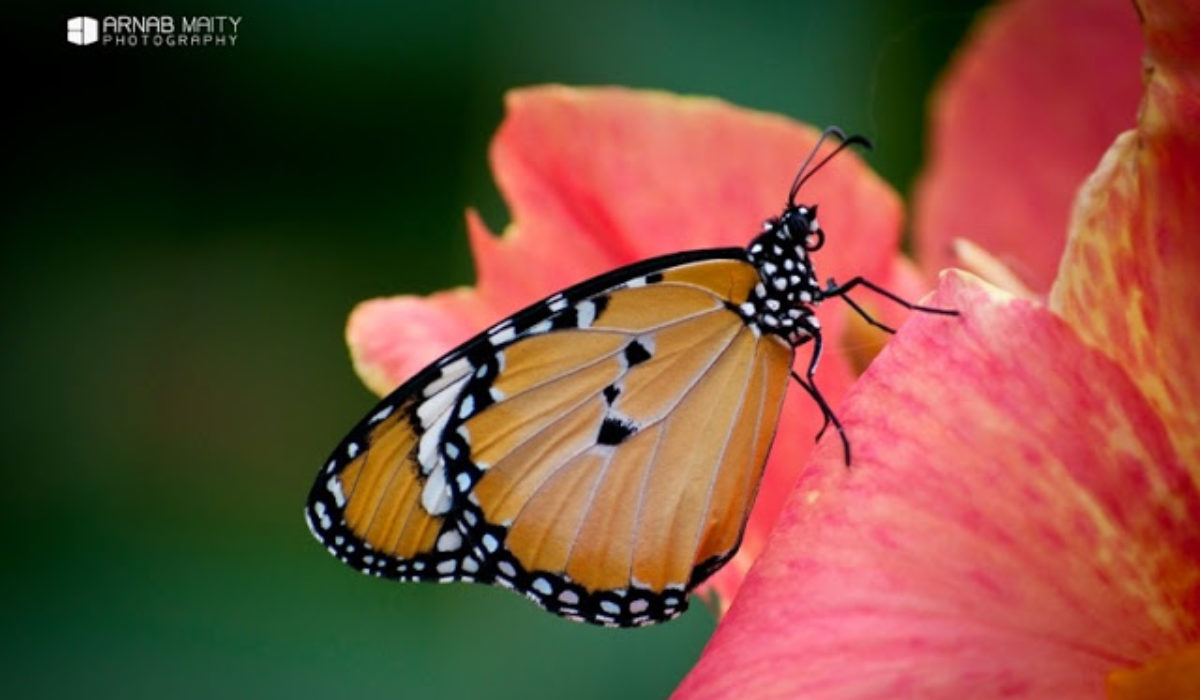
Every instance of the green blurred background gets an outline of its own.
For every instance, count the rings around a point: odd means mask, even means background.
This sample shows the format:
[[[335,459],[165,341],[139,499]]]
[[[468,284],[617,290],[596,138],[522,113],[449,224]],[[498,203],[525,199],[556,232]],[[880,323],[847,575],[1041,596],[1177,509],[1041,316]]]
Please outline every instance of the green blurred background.
[[[712,95],[822,125],[835,123],[877,139],[871,162],[904,193],[920,164],[928,90],[974,16],[974,2],[657,2],[614,0],[586,7],[569,3],[99,3],[89,1],[29,7],[8,23],[23,55],[8,66],[10,128],[2,269],[4,482],[0,511],[6,539],[3,589],[4,697],[558,697],[664,697],[695,661],[715,623],[703,604],[672,624],[644,630],[613,631],[564,622],[501,590],[470,586],[404,586],[360,576],[323,553],[303,526],[302,505],[313,475],[331,447],[374,401],[351,372],[341,332],[353,303],[377,295],[427,292],[473,280],[462,211],[477,204],[495,230],[507,220],[487,167],[486,150],[508,88],[535,83],[620,84]],[[64,20],[79,14],[232,14],[244,17],[235,48],[111,49],[67,45]]]

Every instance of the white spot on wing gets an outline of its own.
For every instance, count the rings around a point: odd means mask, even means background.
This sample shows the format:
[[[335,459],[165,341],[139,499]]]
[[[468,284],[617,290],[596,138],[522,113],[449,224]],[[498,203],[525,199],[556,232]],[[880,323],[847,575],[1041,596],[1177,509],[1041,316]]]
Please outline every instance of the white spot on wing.
[[[422,506],[429,514],[437,516],[443,515],[451,509],[452,494],[445,478],[445,469],[442,465],[431,471],[422,491],[421,500]]]
[[[380,410],[371,417],[368,424],[375,424],[385,419],[390,416],[395,407],[389,404]]]
[[[342,508],[346,504],[346,499],[341,486],[340,481],[336,475],[329,478],[326,484],[327,491],[333,496],[335,503],[338,508]]]
[[[589,328],[595,320],[596,312],[596,304],[592,301],[586,301],[581,303],[577,307],[577,327],[582,328]]]
[[[462,538],[459,532],[455,530],[448,530],[439,536],[436,545],[438,551],[443,552],[447,552],[456,550],[460,548],[462,544]]]
[[[468,375],[473,369],[466,357],[460,357],[440,367],[442,373],[440,377],[429,384],[423,392],[426,397],[430,397],[440,392],[448,386]]]
[[[450,407],[458,397],[458,393],[467,382],[468,378],[464,377],[453,385],[446,385],[446,390],[440,392],[435,396],[430,396],[416,408],[416,418],[421,421],[421,426],[427,430],[431,423],[444,413],[449,412]]]
[[[475,403],[474,396],[468,394],[462,400],[459,407],[459,418],[464,419],[470,416],[474,411]]]
[[[456,387],[427,400],[417,408],[418,419],[425,431],[421,436],[418,449],[418,459],[422,473],[427,474],[437,467],[440,462],[437,451],[442,441],[442,436],[451,414],[450,409],[459,392],[460,387]],[[460,380],[460,385],[465,384],[466,378]]]
[[[321,501],[317,501],[314,505],[313,510],[317,516],[322,530],[327,530],[332,526],[332,522],[328,515],[325,503]]]
[[[500,345],[508,342],[514,339],[517,336],[514,329],[510,324],[490,334],[490,342],[494,345]]]

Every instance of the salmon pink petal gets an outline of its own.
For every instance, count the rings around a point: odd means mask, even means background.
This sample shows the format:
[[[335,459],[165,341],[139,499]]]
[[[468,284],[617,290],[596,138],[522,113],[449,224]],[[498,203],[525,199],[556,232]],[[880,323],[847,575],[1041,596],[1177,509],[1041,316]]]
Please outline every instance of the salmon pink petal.
[[[346,337],[356,371],[368,388],[380,395],[386,394],[452,347],[485,327],[490,315],[485,313],[486,304],[474,290],[461,288],[435,294],[424,298],[411,295],[375,299],[360,303],[353,311],[347,324]]]
[[[1200,22],[1194,4],[1187,9],[1166,3],[1144,3],[1143,11],[1148,50],[1146,94],[1137,130],[1119,138],[1083,190],[1075,210],[1069,244],[1050,302],[1087,342],[1097,346],[1125,367],[1163,416],[1175,444],[1190,466],[1196,483],[1200,485],[1200,364],[1196,360],[1200,339],[1200,147],[1200,40]]]
[[[956,238],[951,243],[954,257],[959,268],[972,274],[991,284],[1019,297],[1030,299],[1038,299],[1041,295],[1035,294],[1003,263],[989,252],[970,239]]]
[[[1200,638],[1200,500],[1154,409],[1117,363],[1082,343],[1062,319],[1032,301],[1015,299],[963,273],[946,273],[930,304],[960,309],[960,318],[916,314],[853,387],[841,414],[856,449],[854,467],[848,471],[831,443],[820,448],[787,503],[770,540],[698,664],[678,691],[678,698],[755,697],[1094,697],[1103,694],[1108,671],[1165,654]]]
[[[847,356],[856,375],[860,374],[887,343],[891,336],[845,305],[836,300],[827,303],[823,310],[829,309],[831,305],[842,305],[841,313],[847,320],[839,338],[839,345],[843,353]],[[929,292],[929,286],[912,261],[903,256],[898,255],[893,258],[891,268],[885,278],[871,280],[903,299],[917,301]],[[893,329],[899,328],[912,313],[902,306],[866,290],[854,293],[853,300],[875,320]]]
[[[781,117],[736,107],[719,100],[616,88],[581,89],[550,86],[513,91],[507,98],[508,113],[492,147],[492,159],[498,183],[524,239],[521,249],[540,248],[557,259],[582,258],[592,274],[651,256],[691,249],[746,245],[767,217],[779,215],[796,170],[815,144],[817,131]],[[820,220],[830,242],[816,257],[822,275],[844,277],[859,274],[881,276],[897,248],[902,207],[896,194],[854,154],[844,153],[803,187],[799,200],[821,204]],[[555,288],[577,280],[563,278],[554,280]]]
[[[929,162],[915,194],[914,213],[919,259],[930,274],[955,263],[951,242],[959,236],[973,240],[1011,269],[1033,291],[1044,295],[1053,280],[1063,248],[1070,207],[1078,187],[1117,134],[1133,125],[1141,89],[1139,60],[1142,48],[1135,7],[1127,0],[1013,0],[990,10],[949,69],[932,101]]]

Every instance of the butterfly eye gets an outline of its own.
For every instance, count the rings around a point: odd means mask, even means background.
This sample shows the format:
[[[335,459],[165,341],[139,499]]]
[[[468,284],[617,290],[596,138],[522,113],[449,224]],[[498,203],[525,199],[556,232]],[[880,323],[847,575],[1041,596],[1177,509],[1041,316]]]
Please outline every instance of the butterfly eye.
[[[823,230],[818,227],[812,230],[805,236],[804,241],[805,248],[810,252],[819,250],[824,245],[825,237]]]

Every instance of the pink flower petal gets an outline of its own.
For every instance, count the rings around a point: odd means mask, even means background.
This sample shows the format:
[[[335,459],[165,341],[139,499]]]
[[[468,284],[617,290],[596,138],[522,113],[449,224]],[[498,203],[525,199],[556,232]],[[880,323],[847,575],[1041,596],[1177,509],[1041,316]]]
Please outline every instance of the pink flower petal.
[[[411,295],[369,300],[361,303],[353,310],[346,329],[346,337],[356,371],[368,388],[380,395],[390,392],[404,379],[415,374],[445,351],[486,327],[482,310],[489,308],[474,289],[455,289],[424,298]]]
[[[553,86],[513,91],[507,98],[508,115],[493,144],[492,155],[499,186],[528,245],[587,259],[593,273],[650,256],[697,248],[746,245],[765,218],[779,214],[796,170],[815,142],[816,131],[778,116],[735,107],[719,100],[613,88],[583,89]],[[823,274],[844,277],[855,274],[880,275],[894,255],[898,241],[901,206],[896,194],[854,155],[844,153],[807,184],[799,199],[821,204],[821,222],[831,241],[817,258]],[[575,281],[561,278],[555,286]]]
[[[1139,60],[1142,49],[1136,10],[1128,0],[1014,0],[990,10],[945,76],[932,104],[930,159],[916,192],[914,212],[919,259],[929,274],[955,264],[951,242],[958,237],[970,238],[1005,264],[1035,292],[1045,294],[1058,268],[1070,207],[1079,184],[1094,167],[1115,135],[1133,124],[1141,89]]]
[[[1013,299],[962,273],[948,273],[930,303],[962,310],[959,318],[916,316],[858,381],[842,410],[857,451],[855,466],[847,472],[834,445],[823,445],[801,478],[766,548],[678,697],[833,697],[1098,696],[1111,669],[1168,652],[1200,637],[1200,501],[1153,408],[1115,362],[1081,343],[1064,321],[1035,303]]]
[[[1146,2],[1143,11],[1147,41],[1147,92],[1137,130],[1118,139],[1082,192],[1073,219],[1071,236],[1060,275],[1051,294],[1051,304],[1085,339],[1124,366],[1164,418],[1173,441],[1190,466],[1195,483],[1200,484],[1200,365],[1195,358],[1200,339],[1200,138],[1200,22],[1194,5]]]

